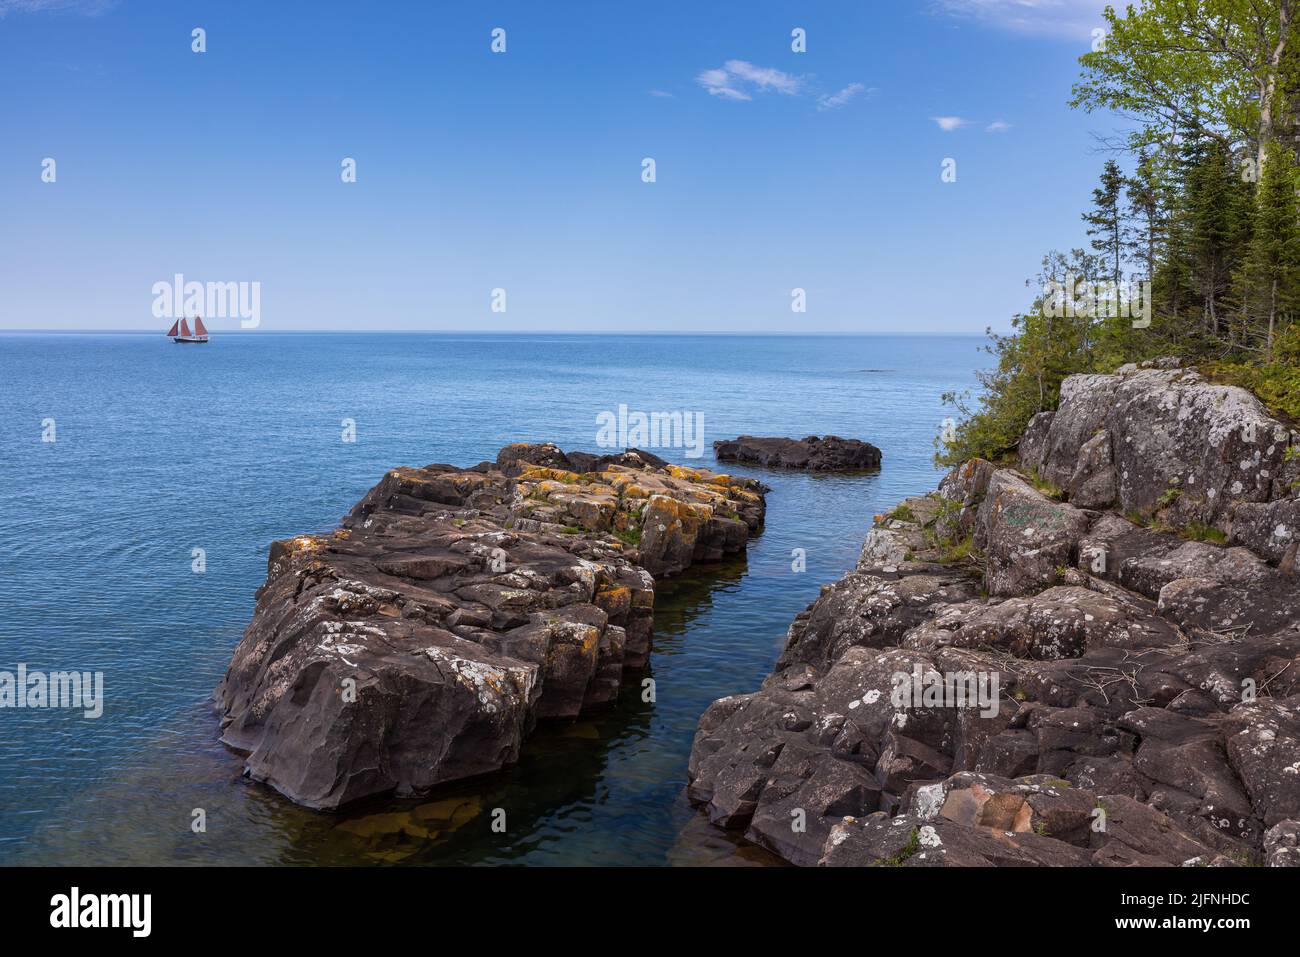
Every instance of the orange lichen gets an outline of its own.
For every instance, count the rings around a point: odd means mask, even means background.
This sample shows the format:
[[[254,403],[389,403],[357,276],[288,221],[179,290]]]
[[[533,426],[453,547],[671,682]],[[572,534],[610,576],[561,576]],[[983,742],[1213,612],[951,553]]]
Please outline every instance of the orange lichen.
[[[284,547],[291,558],[315,553],[323,549],[325,544],[320,537],[312,535],[303,535],[284,541]]]
[[[701,472],[697,470],[685,467],[670,464],[664,468],[666,472],[673,477],[687,481],[696,482],[704,480]]]
[[[633,595],[630,588],[623,586],[601,589],[595,595],[593,601],[600,608],[613,617],[631,608]]]
[[[520,476],[520,480],[550,480],[567,484],[576,484],[580,478],[578,474],[567,470],[537,466],[533,466],[526,469]]]

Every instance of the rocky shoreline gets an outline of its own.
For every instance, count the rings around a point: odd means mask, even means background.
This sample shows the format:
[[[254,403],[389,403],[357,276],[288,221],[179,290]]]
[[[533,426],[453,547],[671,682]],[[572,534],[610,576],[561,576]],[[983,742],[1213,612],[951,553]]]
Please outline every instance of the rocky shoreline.
[[[857,567],[830,586],[792,624],[775,670],[758,691],[719,699],[702,716],[691,753],[688,795],[713,821],[799,865],[1300,865],[1300,589],[1295,570],[1300,528],[1300,434],[1271,417],[1254,397],[1165,362],[1065,380],[1058,412],[1037,415],[1021,440],[1018,463],[1000,465],[974,459],[953,470],[933,493],[904,501],[868,533]],[[953,697],[955,689],[976,686],[993,690],[992,698]]]
[[[611,704],[624,684],[639,679],[649,654],[656,579],[741,552],[764,521],[766,487],[757,481],[675,466],[637,449],[609,456],[564,452],[552,445],[511,445],[495,461],[466,469],[445,465],[393,469],[359,502],[331,535],[305,535],[273,544],[253,617],[216,692],[225,744],[247,754],[246,773],[302,805],[330,810],[374,795],[419,796],[444,783],[495,771],[516,761],[525,738],[540,719],[572,717]]]

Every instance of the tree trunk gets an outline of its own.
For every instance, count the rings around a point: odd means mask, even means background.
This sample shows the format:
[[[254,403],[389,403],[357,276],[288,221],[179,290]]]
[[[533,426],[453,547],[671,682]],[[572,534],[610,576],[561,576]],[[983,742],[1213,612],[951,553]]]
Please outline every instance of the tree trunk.
[[[1295,0],[1280,0],[1278,7],[1278,40],[1269,58],[1267,78],[1260,83],[1259,105],[1260,111],[1257,141],[1257,173],[1262,176],[1267,147],[1274,137],[1274,123],[1273,114],[1282,60],[1287,47],[1289,31]]]
[[[1147,234],[1147,278],[1149,282],[1154,282],[1155,254],[1155,218],[1157,214],[1153,206],[1148,206],[1147,213],[1148,223]]]
[[[1117,217],[1115,236],[1114,274],[1115,292],[1116,297],[1118,297],[1121,278],[1120,259],[1120,250],[1121,246],[1119,225]]]
[[[1276,310],[1278,281],[1275,276],[1272,281],[1271,288],[1270,308],[1266,346],[1266,353],[1267,359],[1271,364],[1273,355],[1273,345]]]

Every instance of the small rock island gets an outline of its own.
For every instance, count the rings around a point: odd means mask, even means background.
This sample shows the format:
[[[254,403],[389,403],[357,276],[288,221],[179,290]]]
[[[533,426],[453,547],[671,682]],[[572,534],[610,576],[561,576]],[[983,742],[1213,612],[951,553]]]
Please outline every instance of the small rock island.
[[[540,719],[571,717],[612,703],[623,683],[638,680],[649,655],[656,579],[740,552],[764,521],[766,487],[754,480],[679,467],[637,450],[607,456],[564,452],[554,445],[519,445],[503,448],[496,461],[465,469],[444,465],[393,469],[356,505],[335,532],[274,542],[254,615],[215,694],[222,713],[222,742],[246,754],[246,773],[306,807],[332,809],[373,795],[420,796],[440,784],[497,770],[516,761],[525,738]]]
[[[824,437],[810,436],[800,440],[777,437],[758,437],[743,435],[735,439],[715,441],[713,446],[717,461],[760,465],[765,467],[817,471],[865,471],[880,469],[882,457],[881,450],[867,442],[830,435]]]

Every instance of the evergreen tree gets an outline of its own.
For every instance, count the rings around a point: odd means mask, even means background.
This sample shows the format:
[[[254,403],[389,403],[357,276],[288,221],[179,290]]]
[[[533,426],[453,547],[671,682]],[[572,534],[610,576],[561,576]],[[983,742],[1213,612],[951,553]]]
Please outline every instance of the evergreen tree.
[[[1063,377],[1079,372],[1110,372],[1125,362],[1170,355],[1198,365],[1210,378],[1247,387],[1279,415],[1300,419],[1300,138],[1300,0],[1145,0],[1139,4],[1106,8],[1107,43],[1081,58],[1085,74],[1075,89],[1074,106],[1115,110],[1140,123],[1128,140],[1135,162],[1131,177],[1124,177],[1115,161],[1106,163],[1090,210],[1083,215],[1092,250],[1050,255],[1044,262],[1043,281],[1058,284],[1063,275],[1091,283],[1108,278],[1120,283],[1125,261],[1152,283],[1151,323],[1134,323],[1131,316],[1062,311],[1056,297],[1041,295],[1027,312],[1013,318],[1011,335],[991,336],[996,368],[981,375],[978,405],[947,395],[965,419],[942,443],[939,460],[951,465],[977,454],[994,458],[1011,453],[1033,414],[1056,406]]]
[[[1121,262],[1124,249],[1124,219],[1121,207],[1121,199],[1126,180],[1115,160],[1108,160],[1103,169],[1100,185],[1093,192],[1093,209],[1083,214],[1083,219],[1088,225],[1087,234],[1093,237],[1092,248],[1103,257],[1110,269],[1117,290],[1122,280]]]
[[[1231,280],[1249,240],[1250,194],[1225,144],[1217,140],[1202,140],[1189,150],[1190,159],[1184,192],[1186,241],[1186,251],[1192,268],[1193,284],[1199,299],[1202,333],[1217,340],[1222,332],[1221,320],[1231,288]]]
[[[1145,147],[1138,150],[1135,173],[1127,181],[1128,218],[1134,225],[1127,233],[1126,250],[1130,259],[1143,264],[1145,280],[1154,281],[1158,259],[1163,250],[1167,228],[1167,208],[1169,201],[1166,173],[1158,155]]]
[[[1258,194],[1255,228],[1241,272],[1241,282],[1244,311],[1257,329],[1248,329],[1257,340],[1262,336],[1266,356],[1271,362],[1278,329],[1289,324],[1300,296],[1300,227],[1297,223],[1296,178],[1292,157],[1276,144],[1270,144],[1266,154]]]

